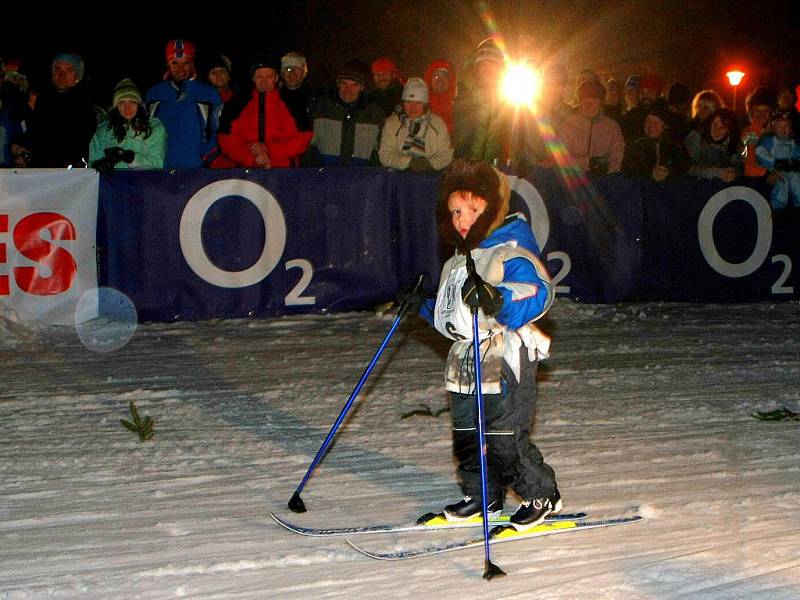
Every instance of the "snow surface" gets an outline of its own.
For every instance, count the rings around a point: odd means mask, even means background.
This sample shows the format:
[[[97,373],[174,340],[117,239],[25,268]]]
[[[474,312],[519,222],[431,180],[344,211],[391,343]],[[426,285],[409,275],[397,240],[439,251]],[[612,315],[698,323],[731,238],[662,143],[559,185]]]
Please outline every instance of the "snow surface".
[[[449,415],[400,417],[424,404],[435,411],[447,405],[442,384],[446,342],[419,320],[400,327],[328,455],[302,492],[308,514],[291,514],[285,506],[391,323],[371,313],[141,325],[124,349],[103,354],[87,351],[73,330],[0,331],[1,382],[0,397],[0,599],[38,598],[127,599],[371,598],[704,599],[800,599],[800,422],[758,422],[750,413],[784,407],[800,412],[800,366],[798,304],[702,305],[665,304],[581,305],[560,299],[544,324],[554,337],[551,359],[541,368],[535,439],[556,472],[567,510],[586,510],[594,517],[639,513],[647,518],[638,524],[492,546],[492,558],[509,576],[483,581],[483,548],[402,562],[378,562],[355,553],[341,538],[309,538],[282,530],[267,517],[271,510],[307,526],[339,526],[390,521],[405,522],[460,497],[450,453]],[[375,535],[358,538],[366,548],[385,551],[469,536],[464,531]],[[131,400],[155,421],[155,438],[146,444],[120,425]]]

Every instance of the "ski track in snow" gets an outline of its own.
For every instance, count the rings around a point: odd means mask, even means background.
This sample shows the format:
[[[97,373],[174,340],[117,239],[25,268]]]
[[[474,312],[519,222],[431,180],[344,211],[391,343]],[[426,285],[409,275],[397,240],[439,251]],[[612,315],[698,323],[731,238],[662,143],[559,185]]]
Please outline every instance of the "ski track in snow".
[[[555,467],[567,510],[587,510],[592,518],[639,512],[646,520],[634,525],[492,546],[492,558],[509,576],[484,582],[482,548],[405,562],[380,563],[354,553],[340,538],[313,538],[290,534],[268,519],[271,510],[311,527],[409,521],[460,496],[450,452],[449,415],[400,417],[427,405],[434,413],[448,405],[441,385],[448,343],[420,321],[405,322],[396,333],[325,458],[302,493],[309,513],[293,516],[285,506],[391,323],[370,313],[141,325],[127,347],[106,355],[85,350],[74,331],[60,328],[0,332],[3,375],[0,391],[0,600],[39,598],[123,599],[372,598],[702,599],[800,599],[800,526],[794,516],[800,503],[800,422],[757,422],[750,413],[782,406],[800,413],[800,323],[797,302],[733,305],[643,304],[583,305],[560,299],[542,325],[554,336],[551,358],[541,368],[534,436],[549,463]],[[366,548],[387,551],[461,539],[476,532],[452,531],[377,535],[361,541]],[[145,444],[119,424],[131,402],[155,420],[155,438]],[[518,500],[510,493],[506,503],[511,510]]]

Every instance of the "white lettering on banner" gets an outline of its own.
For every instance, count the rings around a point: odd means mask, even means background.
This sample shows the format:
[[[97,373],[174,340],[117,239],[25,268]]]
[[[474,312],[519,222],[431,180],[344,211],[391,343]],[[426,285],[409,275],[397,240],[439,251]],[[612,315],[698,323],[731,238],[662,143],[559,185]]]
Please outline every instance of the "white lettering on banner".
[[[736,278],[748,276],[761,266],[767,257],[772,241],[771,214],[770,206],[760,193],[750,188],[742,186],[734,186],[722,190],[713,195],[708,201],[701,212],[698,219],[698,237],[700,248],[706,261],[715,271],[727,277]],[[747,202],[754,209],[757,219],[757,237],[755,246],[749,258],[740,263],[730,263],[721,257],[716,247],[713,236],[713,225],[718,214],[725,205],[736,200]]]
[[[783,263],[784,269],[776,282],[771,286],[771,293],[776,294],[793,294],[794,290],[793,286],[785,286],[783,285],[791,274],[792,264],[790,257],[786,255],[774,255],[772,258],[772,264],[779,262]]]
[[[552,284],[556,294],[570,294],[570,286],[562,286],[558,285],[569,273],[571,269],[571,259],[567,253],[560,251],[555,251],[547,254],[547,261],[557,260],[562,263],[562,265],[558,272],[552,275]]]
[[[294,259],[286,262],[284,267],[287,271],[293,268],[301,268],[301,278],[292,290],[285,296],[284,303],[286,306],[297,305],[314,305],[316,301],[315,296],[301,296],[312,279],[313,273],[313,267],[309,260],[303,259]]]
[[[549,238],[550,225],[548,212],[542,196],[538,191],[528,180],[514,176],[508,176],[511,190],[518,194],[526,204],[530,212],[531,224],[537,242],[542,252]],[[568,275],[571,269],[571,258],[565,251],[552,251],[545,256],[548,263],[553,260],[561,261],[561,267],[558,272],[552,275],[552,282],[556,294],[570,294],[570,287],[557,285]]]
[[[227,288],[239,288],[253,285],[263,280],[277,265],[284,251],[287,233],[285,219],[281,208],[274,196],[262,186],[250,181],[235,179],[227,179],[214,182],[200,189],[190,198],[185,207],[180,221],[179,236],[182,253],[189,266],[199,277],[216,286]],[[238,196],[246,199],[253,203],[259,211],[264,222],[266,242],[259,258],[252,266],[241,271],[225,271],[212,263],[205,252],[202,242],[202,226],[204,218],[211,206],[220,199],[231,196]]]
[[[524,201],[529,209],[531,221],[531,226],[540,249],[543,250],[547,243],[549,237],[550,225],[548,212],[542,197],[536,188],[528,180],[515,176],[508,176],[510,189],[518,194]]]

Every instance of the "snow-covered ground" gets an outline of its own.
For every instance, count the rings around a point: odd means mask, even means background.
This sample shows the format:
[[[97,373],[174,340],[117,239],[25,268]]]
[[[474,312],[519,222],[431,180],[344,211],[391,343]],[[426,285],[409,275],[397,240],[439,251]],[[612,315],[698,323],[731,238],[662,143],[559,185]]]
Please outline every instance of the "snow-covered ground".
[[[450,453],[449,416],[400,418],[424,403],[435,411],[446,405],[441,383],[446,342],[419,320],[401,326],[330,452],[302,492],[308,514],[291,514],[285,505],[391,323],[370,313],[168,324],[142,324],[126,347],[106,355],[87,351],[73,330],[0,332],[0,598],[163,599],[359,598],[716,599],[800,599],[800,422],[758,422],[750,413],[784,407],[800,412],[800,322],[797,303],[734,305],[579,305],[560,299],[544,325],[554,336],[551,358],[541,370],[535,438],[556,472],[567,510],[587,510],[593,517],[638,512],[647,518],[638,524],[492,546],[493,561],[508,573],[506,578],[483,581],[483,548],[402,562],[378,562],[355,553],[341,538],[306,538],[278,528],[267,515],[274,510],[301,524],[328,526],[410,520],[459,497]],[[379,535],[358,538],[369,549],[388,550],[469,536],[465,531]],[[146,444],[120,425],[131,400],[155,421],[155,438]]]

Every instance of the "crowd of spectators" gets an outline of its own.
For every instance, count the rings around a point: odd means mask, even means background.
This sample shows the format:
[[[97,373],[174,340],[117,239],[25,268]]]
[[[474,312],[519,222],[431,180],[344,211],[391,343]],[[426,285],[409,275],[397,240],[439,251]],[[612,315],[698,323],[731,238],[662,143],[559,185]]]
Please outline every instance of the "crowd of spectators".
[[[392,58],[380,57],[369,65],[354,59],[341,65],[329,90],[309,85],[307,57],[295,50],[280,57],[258,53],[249,60],[247,86],[237,86],[231,59],[218,54],[198,73],[194,43],[176,38],[166,45],[164,79],[143,94],[131,79],[121,79],[110,93],[108,108],[93,106],[84,83],[84,62],[78,54],[60,53],[52,59],[50,83],[45,89],[32,91],[17,59],[0,63],[0,167],[93,167],[106,174],[117,168],[275,168],[299,166],[382,166],[428,173],[444,169],[454,156],[487,161],[521,171],[534,165],[555,167],[558,149],[565,150],[570,164],[594,176],[618,173],[661,181],[684,174],[730,182],[740,177],[763,178],[774,186],[771,201],[776,210],[800,205],[800,121],[795,94],[790,88],[757,87],[747,94],[744,120],[727,108],[719,94],[710,88],[693,93],[679,81],[668,85],[652,72],[604,81],[590,68],[578,73],[573,98],[566,95],[570,80],[565,65],[551,64],[543,69],[532,59],[526,64],[540,75],[542,86],[535,108],[521,110],[504,99],[500,85],[508,58],[493,38],[481,41],[468,65],[458,71],[448,60],[434,59],[421,76],[405,77]]]

